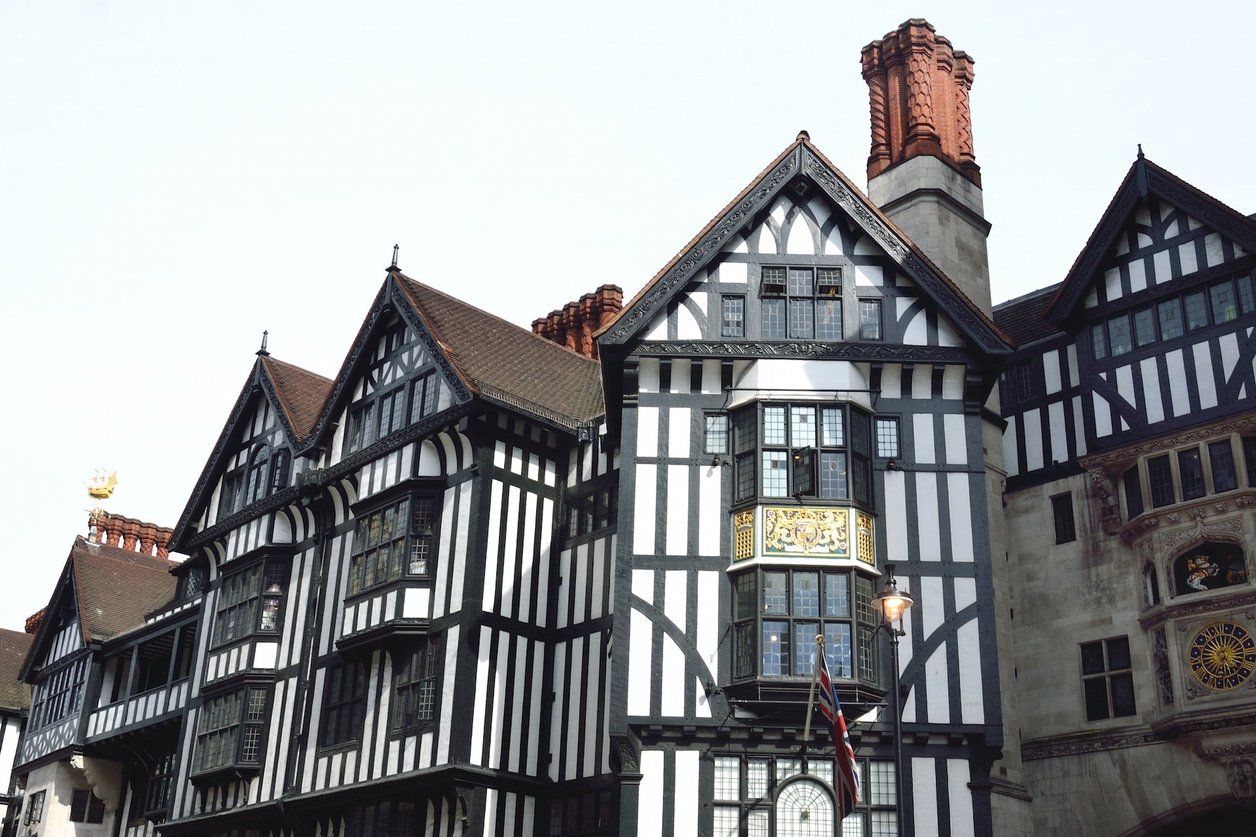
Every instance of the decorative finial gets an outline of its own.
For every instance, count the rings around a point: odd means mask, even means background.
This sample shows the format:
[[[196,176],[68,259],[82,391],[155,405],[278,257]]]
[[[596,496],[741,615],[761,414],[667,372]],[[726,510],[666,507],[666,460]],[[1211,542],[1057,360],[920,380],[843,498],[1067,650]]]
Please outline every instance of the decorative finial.
[[[796,141],[805,141],[809,142],[810,138],[808,130],[800,130],[796,138]]]
[[[268,331],[264,329],[260,349],[255,353],[259,356],[270,356],[267,348],[268,338]]]
[[[1144,158],[1144,155],[1141,143],[1138,143],[1138,151],[1137,156],[1140,160]]]
[[[398,270],[399,244],[394,245],[392,260],[390,270]]]
[[[110,470],[107,475],[105,468],[97,468],[86,485],[88,495],[94,500],[93,508],[89,510],[88,530],[89,540],[95,540],[99,530],[100,522],[105,515],[101,502],[110,498],[117,484],[116,470]]]

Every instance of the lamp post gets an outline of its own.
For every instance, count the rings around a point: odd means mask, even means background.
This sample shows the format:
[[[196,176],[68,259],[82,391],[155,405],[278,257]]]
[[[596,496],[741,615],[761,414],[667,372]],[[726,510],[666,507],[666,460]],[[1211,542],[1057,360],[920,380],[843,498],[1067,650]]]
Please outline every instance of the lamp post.
[[[900,835],[904,833],[903,768],[900,677],[898,648],[899,638],[906,634],[901,625],[903,613],[915,603],[910,595],[897,589],[893,564],[887,564],[885,585],[882,591],[874,597],[873,604],[882,614],[882,623],[877,630],[885,629],[890,638],[893,675],[891,687],[895,757],[896,807],[897,829]]]

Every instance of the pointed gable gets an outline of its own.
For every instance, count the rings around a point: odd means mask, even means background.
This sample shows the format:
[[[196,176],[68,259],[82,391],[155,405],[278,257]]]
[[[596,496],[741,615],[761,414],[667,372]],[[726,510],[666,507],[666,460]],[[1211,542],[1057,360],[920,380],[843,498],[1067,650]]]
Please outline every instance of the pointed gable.
[[[298,443],[306,438],[313,429],[334,384],[330,379],[267,355],[261,358],[261,365],[274,391],[275,399],[292,434],[293,441]]]
[[[664,339],[660,323],[669,306],[688,304],[678,300],[687,285],[707,279],[734,287],[748,281],[744,265],[727,262],[714,265],[720,254],[770,254],[788,263],[792,256],[850,256],[856,287],[910,283],[937,314],[937,325],[911,324],[912,310],[886,312],[891,317],[906,316],[900,337],[905,343],[917,342],[921,330],[937,328],[941,345],[969,344],[989,354],[1007,354],[1008,344],[993,323],[957,286],[832,164],[811,144],[805,131],[692,240],[624,307],[618,318],[601,331],[599,339],[603,347],[622,346],[639,339]],[[694,320],[706,319],[709,327],[722,312],[704,310],[700,303],[692,314]],[[887,267],[875,266],[868,257],[884,257]],[[697,337],[697,333],[680,333],[680,338]],[[677,327],[685,332],[683,314]]]
[[[20,672],[22,679],[28,679],[33,668],[54,663],[50,657],[56,638],[73,625],[83,645],[105,640],[143,624],[146,615],[174,599],[177,582],[171,571],[178,563],[130,549],[91,542],[80,536],[75,538],[56,588],[47,605]]]
[[[1256,252],[1256,222],[1143,157],[1141,150],[1045,313],[1050,320],[1062,325],[1080,309],[1114,303],[1155,287],[1198,274]]]
[[[436,341],[463,383],[482,398],[529,413],[546,421],[572,428],[597,418],[604,410],[598,364],[520,327],[398,273],[398,285],[427,330]]]

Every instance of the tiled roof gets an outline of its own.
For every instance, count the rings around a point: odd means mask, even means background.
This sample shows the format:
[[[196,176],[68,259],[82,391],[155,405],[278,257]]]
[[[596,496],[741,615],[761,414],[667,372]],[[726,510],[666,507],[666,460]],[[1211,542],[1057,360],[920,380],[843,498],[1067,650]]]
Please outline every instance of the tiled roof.
[[[261,358],[262,365],[273,384],[278,398],[298,441],[303,440],[313,429],[334,384],[332,380],[264,354]]]
[[[549,341],[507,321],[398,273],[398,283],[428,330],[466,385],[483,397],[496,400],[571,428],[604,414],[599,364]]]
[[[84,641],[105,640],[142,624],[146,615],[174,599],[177,580],[169,572],[177,563],[137,552],[89,542],[78,536],[71,550],[70,559],[73,565],[73,580]]]
[[[30,699],[30,687],[20,679],[20,672],[25,658],[34,638],[31,634],[4,629],[0,629],[0,709],[22,710],[29,707]]]
[[[1046,319],[1046,313],[1060,285],[1056,284],[994,306],[993,315],[996,324],[1018,348],[1055,334],[1060,333],[1060,329]]]

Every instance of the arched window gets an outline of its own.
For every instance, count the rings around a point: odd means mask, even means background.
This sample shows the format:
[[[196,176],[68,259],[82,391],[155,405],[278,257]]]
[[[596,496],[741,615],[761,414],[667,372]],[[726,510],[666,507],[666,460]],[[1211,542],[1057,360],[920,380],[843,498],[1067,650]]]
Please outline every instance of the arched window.
[[[808,778],[799,778],[783,786],[779,793],[776,802],[776,837],[831,837],[834,832],[834,808],[832,798],[828,790],[821,782]]]
[[[1247,572],[1242,548],[1235,544],[1216,542],[1204,542],[1187,550],[1175,559],[1173,566],[1174,593],[1179,596],[1247,583]]]

